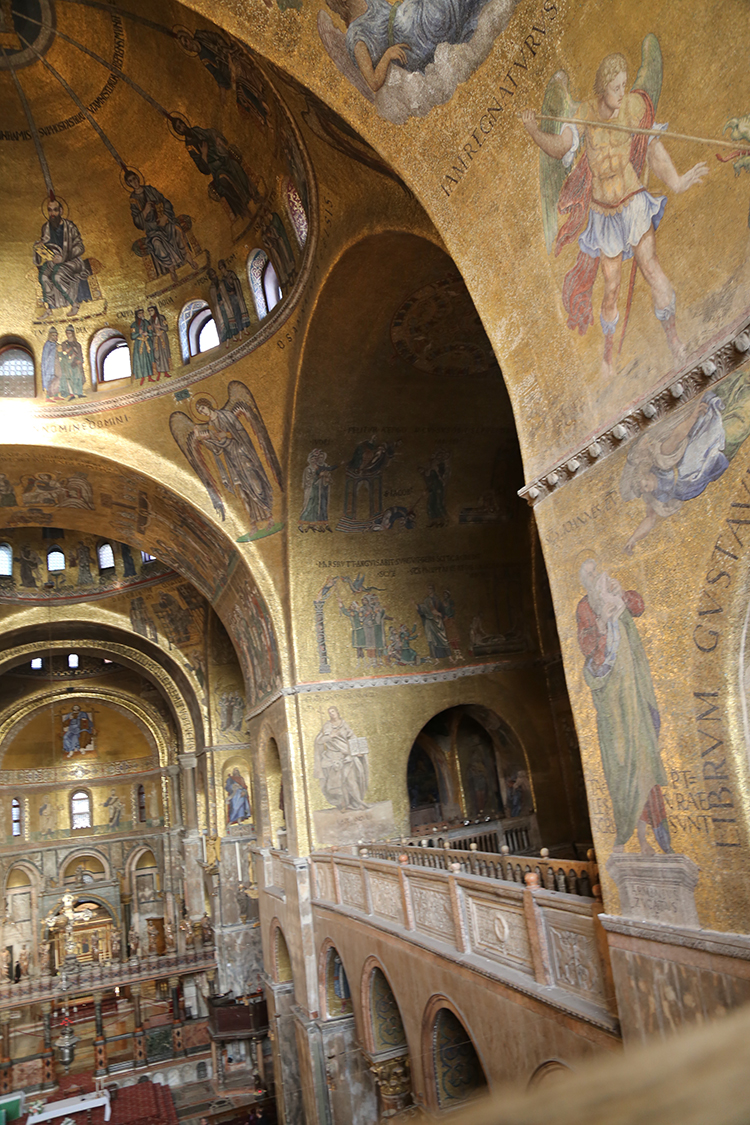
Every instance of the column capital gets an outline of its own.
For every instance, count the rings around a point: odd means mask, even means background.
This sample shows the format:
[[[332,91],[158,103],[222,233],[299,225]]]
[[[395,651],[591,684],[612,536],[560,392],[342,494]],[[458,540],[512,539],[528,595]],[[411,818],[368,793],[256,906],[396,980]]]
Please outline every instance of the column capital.
[[[179,765],[182,770],[195,769],[197,765],[197,755],[190,753],[192,754],[182,754],[179,758]]]

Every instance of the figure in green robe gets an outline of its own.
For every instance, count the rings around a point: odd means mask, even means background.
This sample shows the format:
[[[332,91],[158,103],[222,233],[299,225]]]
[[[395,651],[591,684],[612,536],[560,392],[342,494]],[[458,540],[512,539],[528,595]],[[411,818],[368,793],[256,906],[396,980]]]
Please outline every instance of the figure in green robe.
[[[647,657],[634,620],[644,612],[644,599],[635,591],[624,591],[618,581],[599,569],[594,559],[588,559],[581,568],[580,579],[587,593],[577,606],[578,642],[585,657],[584,678],[591,691],[597,714],[597,725],[603,769],[612,804],[616,833],[614,851],[622,851],[637,829],[640,851],[644,854],[654,854],[646,838],[647,825],[651,826],[657,843],[664,853],[672,852],[667,815],[661,788],[667,780],[658,745],[660,718]]]

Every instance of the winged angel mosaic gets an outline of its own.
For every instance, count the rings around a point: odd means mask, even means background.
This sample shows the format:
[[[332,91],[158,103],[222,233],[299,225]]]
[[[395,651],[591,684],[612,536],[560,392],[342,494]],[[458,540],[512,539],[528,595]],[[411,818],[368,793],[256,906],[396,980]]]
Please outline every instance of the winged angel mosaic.
[[[206,488],[215,510],[225,519],[225,508],[220,493],[222,487],[230,494],[241,498],[254,529],[267,522],[269,529],[273,523],[274,492],[269,476],[244,423],[249,425],[276,484],[283,491],[282,469],[253,395],[243,383],[233,380],[227,387],[227,402],[220,408],[210,395],[203,393],[191,402],[192,417],[180,410],[170,415],[170,429],[175,440]]]
[[[376,108],[380,116],[401,125],[412,115],[423,116],[434,106],[449,101],[459,83],[466,81],[487,57],[497,36],[505,31],[519,0],[411,0],[326,0],[327,6],[344,26],[344,32],[325,10],[318,14],[318,31],[323,45],[338,69]]]
[[[693,188],[708,174],[708,166],[702,161],[680,175],[661,139],[668,127],[655,122],[663,79],[663,61],[658,38],[649,33],[642,42],[641,64],[628,93],[628,61],[620,52],[606,56],[597,68],[592,99],[576,103],[570,94],[566,72],[558,71],[547,85],[541,115],[527,109],[522,115],[524,125],[539,149],[543,224],[547,250],[557,255],[577,240],[579,249],[576,260],[564,279],[562,297],[570,328],[584,334],[593,322],[593,286],[601,267],[603,293],[599,319],[604,338],[602,377],[614,378],[614,345],[620,317],[619,300],[623,263],[633,258],[620,340],[621,349],[631,305],[637,269],[650,287],[655,315],[662,325],[674,362],[679,366],[686,358],[686,350],[676,330],[676,293],[657,256],[656,233],[664,215],[667,199],[648,190],[648,173],[653,172],[671,192],[680,193]]]

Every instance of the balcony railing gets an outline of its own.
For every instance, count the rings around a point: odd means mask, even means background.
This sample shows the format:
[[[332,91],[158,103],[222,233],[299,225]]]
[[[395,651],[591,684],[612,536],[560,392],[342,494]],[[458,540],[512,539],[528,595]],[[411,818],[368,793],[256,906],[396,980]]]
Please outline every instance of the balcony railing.
[[[64,995],[69,999],[96,991],[103,992],[145,981],[173,976],[191,975],[215,968],[217,964],[215,950],[212,946],[205,946],[201,949],[190,949],[181,954],[150,955],[122,962],[88,963],[80,967],[78,972],[62,974],[23,977],[18,983],[0,981],[0,1010],[43,1001],[58,999]]]
[[[597,863],[593,851],[589,853],[590,858],[585,861],[551,858],[545,848],[539,857],[511,854],[505,845],[499,854],[480,851],[471,843],[468,851],[447,846],[447,842],[443,847],[409,846],[375,843],[358,849],[360,855],[446,871],[458,870],[473,875],[525,885],[527,874],[537,875],[537,885],[548,890],[588,897],[601,898]]]

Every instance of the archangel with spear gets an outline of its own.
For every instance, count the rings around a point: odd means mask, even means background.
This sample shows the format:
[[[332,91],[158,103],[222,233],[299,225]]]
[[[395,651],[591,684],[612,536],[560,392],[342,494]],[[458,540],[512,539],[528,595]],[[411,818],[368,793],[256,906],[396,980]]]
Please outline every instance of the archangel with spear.
[[[650,33],[643,41],[641,66],[629,93],[626,57],[616,52],[604,58],[595,74],[593,99],[576,104],[569,93],[567,75],[560,70],[547,86],[541,115],[527,109],[521,116],[526,129],[540,149],[540,170],[544,228],[548,252],[558,253],[577,239],[580,253],[564,280],[562,297],[570,328],[584,334],[593,322],[592,291],[600,266],[604,283],[599,321],[604,335],[603,378],[614,377],[614,347],[619,318],[618,302],[624,261],[634,258],[620,343],[621,349],[633,296],[637,266],[651,289],[655,316],[661,323],[676,366],[680,366],[688,356],[676,328],[676,293],[658,258],[655,235],[667,204],[666,196],[652,194],[646,187],[649,169],[674,193],[684,192],[699,184],[709,171],[703,161],[679,175],[661,137],[717,144],[728,143],[670,133],[665,125],[655,125],[663,72],[661,51],[657,37]]]

